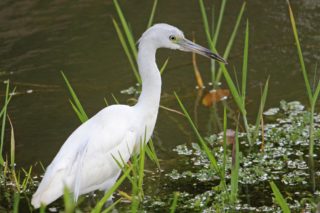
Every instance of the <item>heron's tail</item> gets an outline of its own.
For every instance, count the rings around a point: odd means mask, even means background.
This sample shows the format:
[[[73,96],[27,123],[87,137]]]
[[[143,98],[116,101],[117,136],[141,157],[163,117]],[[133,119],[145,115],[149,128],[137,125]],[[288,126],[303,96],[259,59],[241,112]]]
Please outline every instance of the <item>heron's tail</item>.
[[[34,207],[34,208],[38,208],[42,205],[40,204],[46,205],[50,204],[61,196],[63,195],[63,189],[64,185],[62,183],[61,179],[61,174],[56,174],[55,176],[50,178],[50,180],[47,179],[46,174],[44,177],[39,186],[37,190],[32,197],[32,201],[31,202]]]

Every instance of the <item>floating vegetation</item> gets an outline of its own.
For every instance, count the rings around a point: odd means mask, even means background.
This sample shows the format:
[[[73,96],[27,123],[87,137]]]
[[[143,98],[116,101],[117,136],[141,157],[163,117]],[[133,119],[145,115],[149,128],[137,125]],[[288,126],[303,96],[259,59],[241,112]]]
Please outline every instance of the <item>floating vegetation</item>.
[[[253,146],[250,146],[245,133],[239,134],[240,150],[243,150],[240,154],[239,185],[240,195],[234,210],[243,211],[281,212],[280,208],[275,205],[271,195],[272,191],[268,183],[273,181],[281,186],[281,190],[284,194],[291,210],[309,212],[314,208],[320,198],[319,191],[310,189],[310,182],[319,182],[320,178],[320,172],[314,173],[315,170],[314,165],[310,160],[308,153],[309,135],[309,112],[303,110],[306,108],[298,101],[290,102],[281,101],[280,107],[265,111],[274,113],[264,113],[264,119],[270,123],[264,124],[264,149],[260,150],[262,137],[261,130]],[[177,210],[189,210],[205,212],[228,210],[233,209],[227,205],[221,205],[224,201],[226,191],[220,190],[219,181],[219,176],[214,170],[210,168],[210,162],[207,156],[197,143],[178,145],[174,150],[182,159],[185,165],[181,171],[175,169],[165,175],[169,185],[177,189],[183,189],[180,193]],[[205,138],[218,161],[218,165],[222,165],[224,152],[221,142],[223,139],[223,134],[215,134]],[[227,161],[225,169],[227,182],[231,181],[232,153],[232,148],[228,147],[227,154]],[[153,202],[150,196],[150,200],[144,202],[151,203],[152,208],[163,208],[169,206],[169,200],[156,198]],[[320,133],[320,114],[315,114],[315,131],[318,136]],[[315,150],[320,150],[319,137],[315,137]],[[319,161],[317,156],[312,160]],[[228,190],[230,190],[230,184],[227,184]],[[249,127],[254,131],[254,128]]]

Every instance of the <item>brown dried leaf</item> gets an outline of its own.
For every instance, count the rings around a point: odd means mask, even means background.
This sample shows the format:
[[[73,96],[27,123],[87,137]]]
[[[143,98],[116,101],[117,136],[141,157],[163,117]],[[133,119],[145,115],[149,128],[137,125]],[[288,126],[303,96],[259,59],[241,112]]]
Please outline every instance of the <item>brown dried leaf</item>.
[[[226,98],[230,96],[230,91],[227,89],[218,89],[216,90],[212,90],[208,93],[206,94],[202,100],[202,104],[207,107],[209,107],[213,105],[213,104],[226,99]]]

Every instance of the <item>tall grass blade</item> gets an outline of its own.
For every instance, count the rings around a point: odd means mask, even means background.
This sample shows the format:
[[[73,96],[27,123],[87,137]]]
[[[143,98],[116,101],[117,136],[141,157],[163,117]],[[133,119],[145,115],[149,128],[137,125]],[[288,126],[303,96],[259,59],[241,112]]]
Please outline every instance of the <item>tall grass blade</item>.
[[[175,92],[174,94],[175,96],[180,106],[180,107],[185,115],[195,133],[199,141],[201,146],[206,154],[211,164],[210,164],[213,169],[222,177],[221,174],[222,171],[220,169],[217,163],[217,161],[215,157],[212,153],[212,152],[209,148],[204,140],[200,134],[191,118],[181,101],[177,94]]]
[[[156,165],[158,169],[160,169],[160,165],[159,160],[156,153],[154,146],[153,141],[151,138],[145,148],[145,150],[148,156]]]
[[[72,197],[72,194],[71,194],[69,189],[66,187],[65,186],[64,191],[63,197],[64,201],[65,213],[73,213],[75,209],[75,205],[74,200]]]
[[[102,213],[106,213],[110,212],[114,209],[116,205],[122,201],[121,197],[120,199],[119,199],[111,204],[110,207],[109,205],[107,209],[106,207],[106,209],[102,211]]]
[[[169,58],[167,59],[166,60],[160,69],[160,74],[162,75],[165,69],[166,68],[169,61]]]
[[[170,207],[170,213],[174,213],[176,211],[179,195],[180,197],[180,193],[179,192],[175,192],[174,195],[172,203]]]
[[[312,95],[312,88],[310,85],[310,83],[305,65],[301,47],[294,17],[289,0],[287,0],[289,11],[290,18],[293,32],[296,45],[298,53],[300,64],[305,84],[309,100],[309,102],[311,106],[310,123],[309,132],[310,137],[309,138],[309,155],[313,157],[314,143],[314,109],[316,102],[318,98],[320,87],[318,90],[319,82],[318,83],[317,88],[314,95],[313,93]]]
[[[20,195],[19,193],[15,192],[14,195],[13,211],[13,213],[19,213],[19,209]]]
[[[270,187],[271,186],[274,196],[275,196],[275,200],[279,205],[281,208],[282,212],[286,213],[290,213],[291,212],[288,205],[286,201],[283,197],[281,193],[276,185],[272,180],[270,183]]]
[[[244,105],[243,106],[243,101],[241,96],[238,92],[237,88],[233,82],[233,81],[227,70],[223,64],[220,64],[221,68],[227,83],[231,93],[239,109],[242,114],[246,115],[246,111]]]
[[[123,34],[118,24],[115,20],[116,19],[112,19],[116,32],[121,44],[128,59],[130,65],[132,69],[136,79],[140,84],[141,82],[141,78],[137,69],[136,63],[135,63],[134,59],[131,54],[128,46],[126,42]]]
[[[238,132],[238,128],[236,129],[235,140],[235,144],[232,145],[235,146],[235,162],[231,170],[231,203],[234,204],[235,204],[237,199],[238,193],[238,186],[239,180],[238,182],[239,176],[240,159],[239,156],[239,145]]]
[[[140,193],[139,193],[142,197],[143,195],[143,190],[142,186],[143,186],[144,173],[145,157],[145,153],[146,141],[145,143],[146,138],[144,138],[144,141],[140,144],[140,148],[139,165],[139,169],[138,178],[139,176],[138,183],[138,188]]]
[[[112,92],[111,96],[112,94],[112,97],[117,105],[118,103],[119,105],[119,101],[118,100]]]
[[[128,40],[130,48],[131,48],[133,55],[134,53],[134,58],[137,59],[137,48],[136,48],[134,39],[127,22],[122,11],[120,6],[117,0],[113,0],[117,13],[120,19],[120,21],[124,30],[126,36]]]
[[[227,44],[225,51],[223,55],[223,57],[227,60],[229,56],[231,50],[236,36],[237,35],[241,20],[242,20],[243,15],[246,5],[245,1],[242,5],[241,9],[237,17],[236,23],[234,27],[231,35]],[[221,75],[222,74],[221,67],[219,67],[216,78],[215,78],[217,82],[220,81]]]
[[[319,96],[320,90],[320,83],[319,81],[317,85],[313,96],[312,105],[314,107]]]
[[[0,163],[3,167],[4,163],[4,160],[2,154],[4,141],[5,135],[6,120],[7,116],[7,110],[9,95],[9,81],[7,81],[6,84],[6,89],[4,105],[3,109],[2,120],[1,130],[0,143]]]
[[[86,117],[82,115],[78,108],[76,106],[70,98],[69,101],[71,105],[72,108],[81,122],[82,123],[84,123],[87,119]]]
[[[305,65],[301,47],[296,26],[296,24],[292,10],[290,4],[289,0],[287,0],[289,11],[290,18],[293,32],[296,45],[298,53],[300,64],[302,70],[303,76],[305,83],[306,88],[310,103],[312,103],[312,99],[313,95],[312,96],[312,91],[308,77],[307,71]]]
[[[208,43],[210,49],[212,50],[213,46],[211,34],[209,24],[207,15],[205,7],[203,0],[199,0],[199,3],[202,17],[204,28]]]
[[[265,103],[267,98],[269,83],[269,76],[265,84],[262,94],[260,102],[259,111],[256,120],[255,126],[255,130],[253,136],[253,141],[255,141],[258,136],[259,132],[260,125],[263,114]]]
[[[21,185],[22,189],[22,191],[25,191],[26,190],[29,183],[32,182],[32,175],[31,177],[32,169],[34,167],[30,166],[28,173],[27,171],[23,169],[23,171],[25,175],[25,177]]]
[[[73,101],[72,107],[77,109],[76,112],[77,114],[77,112],[82,116],[78,118],[83,122],[89,119],[83,108],[76,94],[68,80],[64,73],[61,70],[61,73],[65,82],[70,93]]]
[[[248,55],[249,37],[249,22],[247,19],[246,30],[245,37],[245,41],[243,57],[242,77],[242,85],[241,83],[242,88],[241,91],[242,95],[243,105],[245,105],[246,91],[247,76],[248,68]]]
[[[224,151],[223,158],[223,171],[225,171],[227,159],[227,134],[226,136],[227,130],[227,110],[225,104],[224,106],[223,123],[223,147]]]
[[[11,128],[11,132],[10,145],[10,165],[13,170],[15,166],[15,140],[14,129],[10,118],[8,115],[8,120]]]
[[[220,35],[220,30],[224,14],[225,8],[225,7],[227,0],[222,0],[221,4],[220,11],[216,26],[214,34],[212,41],[213,46],[215,47],[218,39],[219,33]]]
[[[158,0],[154,0],[151,12],[147,26],[147,28],[151,27],[151,25],[152,25],[155,13],[158,2]]]
[[[40,209],[40,213],[45,213],[46,211],[46,206],[41,204]]]

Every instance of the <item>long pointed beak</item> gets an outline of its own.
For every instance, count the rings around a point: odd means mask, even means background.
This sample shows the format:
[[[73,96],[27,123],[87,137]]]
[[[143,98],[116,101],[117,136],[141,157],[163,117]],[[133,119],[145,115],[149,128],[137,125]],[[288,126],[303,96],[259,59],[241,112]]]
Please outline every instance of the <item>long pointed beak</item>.
[[[227,61],[218,54],[216,53],[214,53],[208,49],[197,44],[187,39],[183,38],[178,41],[177,42],[178,45],[180,45],[180,50],[188,52],[194,52],[196,53],[212,59],[216,60],[225,64],[228,64]]]

